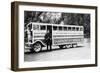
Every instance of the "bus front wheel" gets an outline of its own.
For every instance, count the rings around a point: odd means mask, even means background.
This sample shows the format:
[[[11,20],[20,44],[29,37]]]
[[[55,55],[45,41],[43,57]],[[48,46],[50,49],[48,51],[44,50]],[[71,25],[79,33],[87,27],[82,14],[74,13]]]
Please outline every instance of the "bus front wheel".
[[[35,51],[36,53],[41,51],[42,47],[41,43],[35,43],[33,46],[34,53]]]

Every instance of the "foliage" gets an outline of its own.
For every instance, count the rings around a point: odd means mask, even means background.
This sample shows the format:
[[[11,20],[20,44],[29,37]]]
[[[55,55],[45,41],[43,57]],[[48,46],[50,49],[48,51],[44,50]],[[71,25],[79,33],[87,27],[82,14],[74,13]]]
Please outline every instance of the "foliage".
[[[90,14],[86,14],[74,13],[67,13],[53,12],[47,12],[33,11],[25,11],[24,14],[24,18],[25,26],[30,22],[37,22],[46,23],[57,24],[61,24],[63,22],[64,25],[77,25],[85,27],[84,28],[85,37],[90,37]]]

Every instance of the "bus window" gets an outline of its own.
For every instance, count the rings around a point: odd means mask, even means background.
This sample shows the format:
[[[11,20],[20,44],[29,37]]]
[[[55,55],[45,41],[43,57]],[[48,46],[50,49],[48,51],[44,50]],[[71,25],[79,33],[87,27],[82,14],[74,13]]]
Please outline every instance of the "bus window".
[[[83,31],[83,28],[80,28],[80,31]]]
[[[67,31],[67,27],[64,27],[64,30]]]
[[[62,28],[63,27],[59,26],[59,30],[62,30]]]
[[[40,30],[46,30],[46,26],[44,25],[40,25]]]
[[[39,25],[33,25],[33,30],[39,30]]]
[[[57,26],[53,26],[53,30],[57,30]]]
[[[80,28],[76,27],[76,31],[79,31],[79,29]]]
[[[68,27],[68,30],[71,30],[71,27]]]
[[[75,31],[75,27],[72,27],[72,31]]]

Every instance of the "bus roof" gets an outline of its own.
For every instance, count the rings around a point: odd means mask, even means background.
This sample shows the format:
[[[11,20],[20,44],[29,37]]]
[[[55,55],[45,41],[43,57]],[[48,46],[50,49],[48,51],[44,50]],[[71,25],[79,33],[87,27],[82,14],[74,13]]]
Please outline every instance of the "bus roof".
[[[56,26],[60,26],[73,27],[82,27],[84,26],[74,25],[69,25],[57,24],[45,23],[34,22],[30,22],[27,26],[31,24],[42,25],[49,25]]]

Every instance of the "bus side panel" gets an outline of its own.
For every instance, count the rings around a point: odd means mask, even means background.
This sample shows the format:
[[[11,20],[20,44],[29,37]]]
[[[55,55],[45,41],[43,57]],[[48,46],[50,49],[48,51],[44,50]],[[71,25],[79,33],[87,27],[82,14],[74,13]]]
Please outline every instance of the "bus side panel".
[[[36,41],[40,41],[44,43],[45,45],[44,39],[45,33],[46,35],[46,30],[40,30],[36,31],[37,30],[33,31],[33,35],[34,33],[33,38],[33,45]]]
[[[68,32],[62,31],[53,31],[53,45],[60,45],[69,44],[78,43],[76,44],[81,43],[83,43],[83,37],[84,39],[83,31],[66,31]]]

